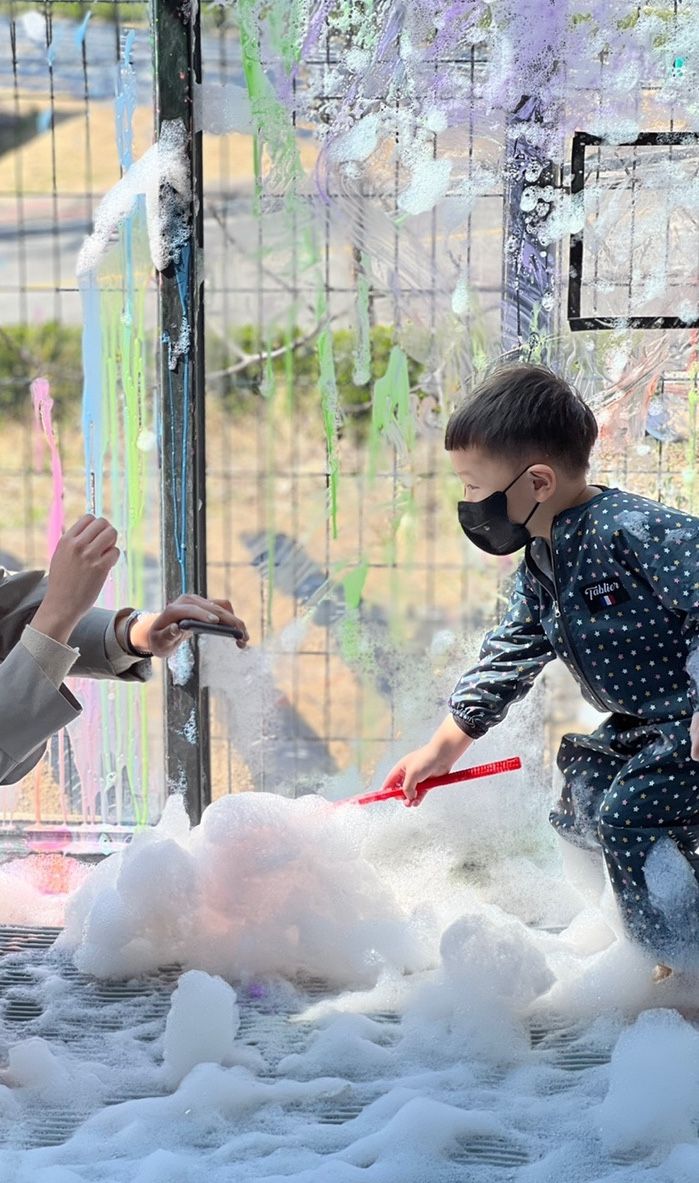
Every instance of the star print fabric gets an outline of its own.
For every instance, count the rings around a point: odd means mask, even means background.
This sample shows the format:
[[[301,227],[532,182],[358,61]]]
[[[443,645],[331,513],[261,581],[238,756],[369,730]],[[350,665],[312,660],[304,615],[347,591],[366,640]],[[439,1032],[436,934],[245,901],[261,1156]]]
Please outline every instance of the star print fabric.
[[[450,699],[450,710],[463,730],[477,738],[503,718],[511,705],[524,696],[545,664],[557,656],[568,666],[587,700],[602,711],[632,715],[641,720],[667,720],[688,717],[699,702],[699,522],[697,518],[618,489],[606,489],[583,505],[557,515],[552,526],[553,581],[535,564],[529,544],[516,576],[513,591],[503,620],[484,640],[478,664],[461,677]]]
[[[449,701],[452,714],[463,731],[477,738],[503,718],[512,704],[523,698],[546,663],[558,656],[573,673],[586,700],[611,716],[590,735],[565,735],[557,759],[564,778],[561,798],[549,819],[561,835],[576,844],[602,851],[626,929],[656,957],[681,961],[679,950],[689,942],[678,915],[674,920],[653,903],[644,875],[645,859],[661,837],[670,839],[698,874],[696,851],[699,840],[699,765],[690,756],[689,721],[699,702],[699,519],[618,489],[605,489],[585,504],[557,515],[551,531],[551,572],[536,564],[537,547],[530,543],[516,575],[512,594],[502,622],[485,637],[477,665],[461,677]]]
[[[550,814],[550,821],[562,837],[585,849],[601,849],[626,931],[657,960],[676,966],[699,964],[699,941],[697,934],[699,915],[692,924],[679,908],[663,909],[649,892],[643,868],[649,853],[661,839],[671,839],[696,873],[699,836],[699,763],[691,760],[689,732],[684,721],[639,725],[637,719],[614,714],[590,735],[568,734],[562,738],[557,763],[563,774],[562,796]]]

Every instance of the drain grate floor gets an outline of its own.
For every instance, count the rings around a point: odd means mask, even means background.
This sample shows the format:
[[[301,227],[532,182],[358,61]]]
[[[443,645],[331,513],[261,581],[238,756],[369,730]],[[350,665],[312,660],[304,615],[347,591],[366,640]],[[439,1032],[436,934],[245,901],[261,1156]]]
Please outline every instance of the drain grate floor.
[[[515,1168],[528,1164],[530,1160],[527,1151],[504,1138],[484,1136],[470,1139],[459,1144],[459,1148],[450,1155],[451,1162],[466,1164],[474,1164],[479,1163],[506,1168]]]
[[[53,945],[61,931],[58,927],[0,926],[0,957],[10,953],[21,952],[31,949],[48,949]]]
[[[146,1048],[161,1038],[180,970],[177,966],[164,967],[159,973],[124,982],[99,981],[80,973],[62,951],[54,948],[58,928],[0,927],[0,1066],[6,1058],[7,1045],[37,1034],[78,1063],[97,1061],[119,1064],[125,1029]],[[315,1030],[313,1023],[297,1021],[309,1004],[334,995],[326,982],[311,978],[293,984],[252,983],[238,991],[241,1043],[261,1053],[266,1066],[257,1073],[261,1079],[274,1080],[276,1064],[286,1055],[306,1050]],[[158,1073],[159,1050],[156,1045],[151,1054],[153,1075],[125,1087],[123,1073],[110,1085],[107,1079],[91,1110],[83,1097],[59,1106],[42,1105],[39,1115],[29,1110],[23,1124],[0,1132],[0,1144],[21,1148],[57,1146],[69,1139],[91,1112],[129,1100],[165,1095]],[[592,1045],[584,1029],[554,1016],[544,1016],[531,1025],[531,1045],[547,1064],[574,1073],[607,1063],[610,1049]],[[458,1169],[483,1166],[497,1169],[497,1178],[507,1180],[530,1159],[514,1133],[511,1137],[475,1137],[461,1142],[450,1157]],[[355,1120],[378,1097],[375,1087],[360,1084],[315,1105],[307,1120],[332,1128]],[[387,1010],[370,1016],[385,1027],[385,1045],[396,1042],[399,1016]],[[498,1080],[484,1081],[483,1087],[498,1088]]]
[[[545,1021],[537,1020],[530,1025],[530,1038],[532,1046],[557,1067],[572,1072],[577,1072],[607,1064],[611,1057],[611,1047],[590,1042],[589,1033],[583,1025],[551,1014]]]

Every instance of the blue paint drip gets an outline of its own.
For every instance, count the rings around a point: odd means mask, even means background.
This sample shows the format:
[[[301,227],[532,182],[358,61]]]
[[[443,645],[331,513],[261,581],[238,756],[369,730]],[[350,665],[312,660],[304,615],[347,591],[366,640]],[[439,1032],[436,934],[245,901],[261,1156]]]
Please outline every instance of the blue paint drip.
[[[182,246],[175,261],[175,274],[182,315],[179,338],[175,344],[166,332],[162,338],[168,352],[167,380],[170,423],[175,423],[175,413],[172,380],[172,373],[180,362],[184,365],[183,377],[182,436],[179,484],[174,480],[172,492],[175,553],[180,572],[181,595],[187,592],[187,572],[186,567],[187,549],[185,501],[188,473],[188,448],[190,424],[190,377],[188,359],[190,347],[190,322],[188,304],[189,280],[191,257],[191,246],[187,244]],[[171,467],[174,476],[177,468],[174,438],[171,443]]]
[[[46,58],[49,68],[53,69],[56,58],[58,48],[62,40],[62,35],[60,31],[58,35],[53,37],[47,48]]]
[[[86,504],[89,511],[101,516],[102,510],[103,461],[103,407],[102,384],[102,335],[100,319],[100,292],[95,271],[91,271],[80,279],[80,288],[83,318],[82,348],[83,380],[82,426],[85,454],[86,490]]]
[[[124,40],[122,56],[117,75],[115,101],[116,139],[119,162],[123,171],[128,170],[133,163],[133,119],[137,103],[135,72],[133,66],[132,55],[136,32],[130,29]],[[133,264],[133,230],[135,218],[133,212],[124,219],[122,227],[124,249],[126,302],[122,315],[123,322],[129,329],[133,321],[133,297],[134,287]],[[138,195],[135,214],[142,215],[144,208],[144,196]]]
[[[133,163],[133,137],[132,122],[137,100],[136,93],[136,80],[132,57],[136,31],[130,30],[124,40],[122,59],[119,65],[117,80],[115,105],[116,121],[116,136],[119,159],[122,169],[127,170]]]
[[[81,23],[75,31],[73,37],[76,47],[81,48],[85,40],[88,26],[91,19],[92,13],[88,12]]]

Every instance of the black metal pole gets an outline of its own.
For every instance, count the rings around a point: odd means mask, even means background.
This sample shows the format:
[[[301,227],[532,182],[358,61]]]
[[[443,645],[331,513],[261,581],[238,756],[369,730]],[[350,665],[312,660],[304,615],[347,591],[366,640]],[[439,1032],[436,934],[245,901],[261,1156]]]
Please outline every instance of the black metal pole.
[[[542,125],[544,117],[538,100],[525,96],[515,111],[507,118],[505,150],[504,239],[502,292],[501,339],[503,352],[519,354],[521,360],[547,359],[550,354],[550,339],[553,331],[556,301],[555,296],[556,248],[540,235],[553,206],[553,195],[560,171],[535,143],[537,138],[527,135],[529,126]]]
[[[188,165],[191,189],[187,192],[160,175],[160,220],[168,262],[159,272],[161,476],[161,524],[164,591],[167,602],[183,593],[206,595],[205,375],[204,370],[204,297],[201,264],[203,244],[202,135],[194,129],[193,84],[201,78],[199,5],[186,0],[151,0],[154,59],[156,126],[160,144],[168,144],[161,159],[179,142]],[[165,713],[165,760],[168,792],[183,792],[191,821],[198,821],[211,796],[208,696],[200,681],[197,642],[190,642],[190,649],[179,653],[166,672]]]

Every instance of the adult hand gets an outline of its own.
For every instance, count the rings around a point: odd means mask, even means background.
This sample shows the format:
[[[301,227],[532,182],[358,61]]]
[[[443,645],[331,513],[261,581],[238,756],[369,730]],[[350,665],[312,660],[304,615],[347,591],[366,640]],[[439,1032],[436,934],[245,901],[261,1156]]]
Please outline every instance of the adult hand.
[[[693,761],[699,761],[699,712],[693,714],[690,726],[691,757]]]
[[[250,640],[245,623],[236,614],[229,600],[209,599],[195,595],[182,595],[168,605],[159,615],[145,614],[135,621],[131,629],[130,641],[135,648],[147,651],[160,658],[168,658],[190,634],[178,627],[181,620],[199,620],[209,623],[218,623],[236,628],[243,633],[243,638],[236,641],[237,648],[244,649]]]
[[[91,514],[86,514],[64,533],[57,546],[50,564],[47,588],[44,598],[32,621],[33,627],[65,644],[76,625],[94,605],[111,570],[117,562],[120,552],[116,545],[117,531],[105,518],[96,518]]]

